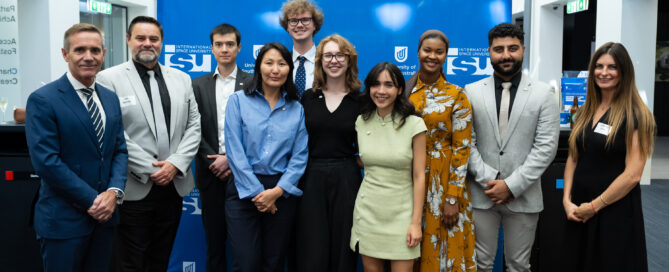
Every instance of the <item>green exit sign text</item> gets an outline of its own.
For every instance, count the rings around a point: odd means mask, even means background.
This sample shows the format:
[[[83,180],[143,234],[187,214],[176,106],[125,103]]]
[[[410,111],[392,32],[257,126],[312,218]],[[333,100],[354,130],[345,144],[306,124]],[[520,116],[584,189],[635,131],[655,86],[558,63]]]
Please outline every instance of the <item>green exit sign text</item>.
[[[588,10],[589,2],[589,0],[576,0],[567,3],[567,14],[570,14],[583,11]]]
[[[112,5],[109,3],[102,2],[93,0],[89,0],[88,2],[87,0],[87,6],[89,11],[107,14],[111,14],[112,9]]]

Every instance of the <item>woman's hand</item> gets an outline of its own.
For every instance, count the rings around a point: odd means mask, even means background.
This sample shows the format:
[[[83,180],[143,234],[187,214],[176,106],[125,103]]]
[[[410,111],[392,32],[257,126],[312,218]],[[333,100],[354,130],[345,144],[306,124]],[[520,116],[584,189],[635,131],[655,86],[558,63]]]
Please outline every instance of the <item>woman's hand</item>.
[[[255,196],[252,200],[257,208],[259,212],[271,212],[272,214],[276,212],[276,208],[275,203],[276,200],[283,195],[283,189],[277,186],[275,187],[264,191]]]
[[[459,217],[459,211],[457,199],[456,197],[456,202],[452,205],[446,201],[444,202],[443,209],[442,221],[445,225],[449,229],[456,225],[458,221]],[[451,196],[447,196],[446,199],[451,198]]]
[[[575,212],[578,207],[573,203],[570,201],[563,201],[563,204],[568,221],[569,220],[577,222],[584,222],[581,218],[575,215]]]
[[[589,219],[595,215],[595,212],[590,202],[585,202],[578,206],[574,212],[574,215],[579,218],[581,218],[584,223],[588,221]]]
[[[407,237],[407,245],[410,247],[414,247],[420,244],[420,242],[422,238],[422,232],[421,228],[420,223],[411,223],[408,230]]]

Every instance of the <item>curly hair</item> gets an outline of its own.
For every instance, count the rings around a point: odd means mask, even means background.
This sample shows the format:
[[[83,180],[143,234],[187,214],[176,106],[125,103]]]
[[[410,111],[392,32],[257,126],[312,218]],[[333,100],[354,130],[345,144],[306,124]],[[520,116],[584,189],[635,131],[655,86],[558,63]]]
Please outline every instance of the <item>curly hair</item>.
[[[400,120],[396,129],[401,128],[405,122],[407,117],[411,115],[419,116],[415,109],[414,105],[409,101],[408,97],[402,94],[406,91],[404,77],[400,69],[395,64],[388,62],[381,62],[373,67],[365,79],[365,88],[360,101],[361,105],[360,110],[363,120],[368,120],[378,108],[371,98],[370,91],[371,87],[379,86],[378,77],[383,71],[387,71],[392,81],[394,86],[400,90],[393,104],[392,114],[391,117],[394,123],[395,114],[399,116]]]
[[[514,37],[519,39],[521,44],[525,43],[524,42],[524,33],[522,29],[518,26],[513,24],[507,23],[504,23],[497,25],[490,30],[488,34],[488,38],[489,46],[492,45],[493,39],[498,38],[510,37],[514,38]]]
[[[292,0],[284,3],[282,7],[283,14],[280,19],[280,23],[282,27],[286,30],[288,29],[288,16],[298,14],[305,12],[310,12],[312,15],[312,19],[315,29],[312,35],[315,35],[319,31],[323,24],[324,20],[324,16],[322,12],[316,5],[309,2],[305,0]]]

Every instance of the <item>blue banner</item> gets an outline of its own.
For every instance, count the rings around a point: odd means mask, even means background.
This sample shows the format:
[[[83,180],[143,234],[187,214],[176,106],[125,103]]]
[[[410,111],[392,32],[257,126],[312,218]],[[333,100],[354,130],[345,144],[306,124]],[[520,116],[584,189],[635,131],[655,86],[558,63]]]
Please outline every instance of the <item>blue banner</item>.
[[[371,67],[382,61],[389,61],[397,64],[407,78],[417,72],[419,65],[417,54],[418,39],[425,30],[438,28],[448,36],[450,43],[445,71],[448,81],[462,87],[493,73],[488,54],[487,32],[494,26],[511,20],[511,0],[487,0],[473,1],[451,0],[395,1],[379,1],[339,0],[335,1],[314,1],[323,11],[325,18],[324,24],[313,40],[317,43],[326,36],[336,33],[350,40],[358,52],[359,77],[363,80]],[[237,65],[247,72],[252,72],[257,52],[262,45],[268,42],[280,42],[292,49],[292,40],[289,35],[279,24],[282,2],[274,0],[238,1],[204,0],[197,1],[161,0],[158,4],[157,13],[164,30],[164,45],[160,62],[188,73],[193,78],[212,72],[216,66],[216,61],[211,53],[209,35],[214,26],[224,23],[232,24],[241,31],[241,49],[237,59]],[[184,198],[184,211],[171,259],[169,271],[205,271],[205,242],[199,210],[199,194],[195,191]]]

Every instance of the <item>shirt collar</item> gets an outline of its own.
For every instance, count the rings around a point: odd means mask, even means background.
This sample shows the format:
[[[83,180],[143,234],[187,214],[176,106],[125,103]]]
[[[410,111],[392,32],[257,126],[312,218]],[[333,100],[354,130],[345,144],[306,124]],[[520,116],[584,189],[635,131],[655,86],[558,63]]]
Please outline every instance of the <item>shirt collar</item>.
[[[140,76],[141,77],[148,76],[147,71],[152,70],[154,71],[156,76],[158,77],[162,77],[161,69],[160,68],[160,64],[158,63],[151,69],[149,69],[145,66],[133,60],[133,63],[138,72]]]
[[[75,78],[74,77],[68,69],[66,75],[70,83],[76,91],[77,90],[78,90],[86,88],[90,88],[94,90],[95,92],[95,82],[90,86],[86,86],[79,81]]]
[[[510,81],[512,84],[512,88],[518,88],[522,75],[522,71],[519,71]],[[501,83],[506,82],[497,76],[498,75],[493,74],[494,81],[495,85],[495,88],[501,88]]]
[[[234,70],[226,78],[236,79],[237,72],[237,66],[235,66]],[[219,68],[218,64],[217,66],[214,73],[213,77],[216,78],[217,76],[221,76],[221,75],[218,68]]]
[[[418,91],[427,86],[425,83],[423,83],[419,76],[417,76],[416,83],[414,87],[411,91],[411,93],[417,92]],[[440,75],[438,80],[431,84],[430,86],[436,86],[439,82],[444,81],[445,81],[445,78],[441,75]]]
[[[309,62],[315,63],[316,48],[315,45],[303,55]],[[294,47],[292,51],[293,53],[293,62],[296,62],[298,57],[301,56]]]

